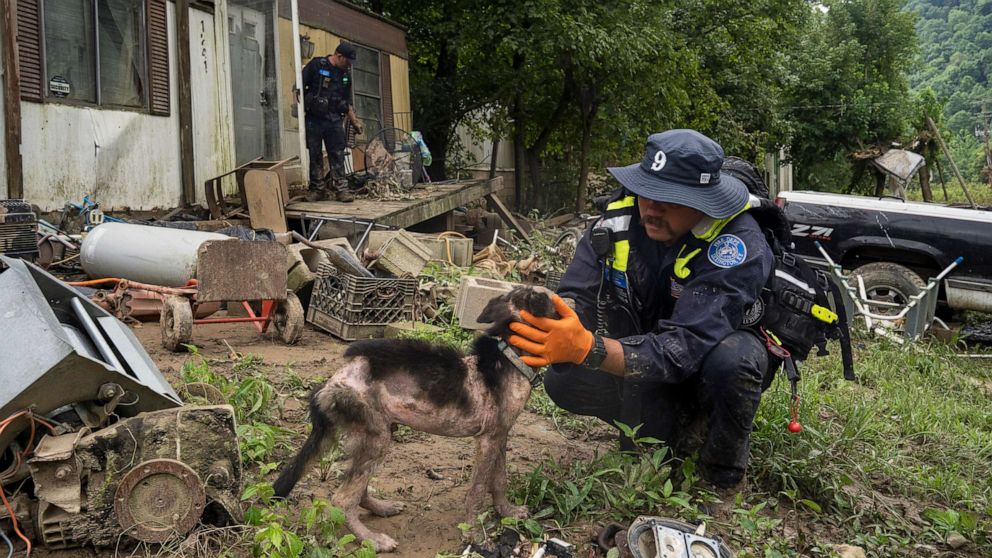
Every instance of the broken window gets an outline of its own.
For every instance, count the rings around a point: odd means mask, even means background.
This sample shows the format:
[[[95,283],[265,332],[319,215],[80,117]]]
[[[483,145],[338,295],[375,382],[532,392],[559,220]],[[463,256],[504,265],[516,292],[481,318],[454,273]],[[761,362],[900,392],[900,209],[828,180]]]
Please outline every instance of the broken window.
[[[98,0],[99,71],[100,79],[101,104],[137,107],[145,106],[145,90],[144,83],[145,67],[141,36],[140,32],[143,14],[142,3],[138,0]]]
[[[380,57],[377,51],[356,45],[356,59],[353,64],[354,96],[354,102],[356,113],[363,122],[364,128],[363,135],[358,139],[367,141],[382,129],[382,115],[380,69]]]
[[[43,38],[45,58],[45,95],[49,100],[64,99],[109,106],[142,108],[147,106],[147,70],[144,35],[145,23],[145,2],[141,0],[45,0],[41,7],[43,15]]]
[[[46,89],[46,96],[89,102],[97,102],[96,89],[95,58],[96,50],[93,39],[93,9],[91,0],[67,0],[53,1],[49,0],[44,7],[45,60],[47,72]]]

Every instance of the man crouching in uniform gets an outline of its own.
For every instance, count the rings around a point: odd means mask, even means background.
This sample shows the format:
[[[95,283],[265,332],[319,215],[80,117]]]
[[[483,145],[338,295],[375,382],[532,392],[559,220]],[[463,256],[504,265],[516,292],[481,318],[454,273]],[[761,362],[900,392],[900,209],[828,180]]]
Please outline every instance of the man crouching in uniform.
[[[554,403],[576,414],[596,416],[611,425],[616,421],[632,426],[643,425],[637,436],[659,438],[685,456],[692,422],[706,422],[698,463],[702,478],[724,493],[742,484],[748,462],[749,440],[770,361],[762,340],[741,325],[745,310],[751,307],[774,269],[774,255],[756,221],[748,213],[749,193],[742,181],[721,172],[725,152],[718,143],[693,130],[672,130],[649,136],[643,161],[629,166],[608,169],[624,188],[614,193],[603,217],[582,239],[557,291],[560,296],[575,299],[575,311],[556,303],[561,319],[536,318],[524,313],[525,323],[513,322],[510,343],[534,355],[523,359],[531,366],[552,365],[543,384]]]
[[[354,197],[348,190],[344,161],[344,150],[346,146],[344,118],[348,117],[360,135],[362,126],[353,109],[352,101],[350,68],[356,57],[355,46],[346,42],[341,42],[332,55],[314,58],[303,68],[304,103],[306,114],[306,140],[309,157],[309,174],[310,190],[306,198],[311,201],[326,199],[352,203]],[[326,177],[322,176],[322,144],[326,149],[331,173]]]

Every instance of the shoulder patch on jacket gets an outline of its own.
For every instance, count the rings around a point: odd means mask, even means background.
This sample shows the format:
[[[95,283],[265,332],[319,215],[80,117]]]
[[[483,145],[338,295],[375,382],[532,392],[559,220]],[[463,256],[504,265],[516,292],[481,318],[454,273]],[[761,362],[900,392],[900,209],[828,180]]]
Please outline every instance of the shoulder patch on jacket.
[[[738,236],[731,234],[723,234],[714,239],[710,245],[708,251],[708,259],[714,265],[721,268],[728,268],[736,266],[744,262],[747,256],[747,248],[744,242]]]

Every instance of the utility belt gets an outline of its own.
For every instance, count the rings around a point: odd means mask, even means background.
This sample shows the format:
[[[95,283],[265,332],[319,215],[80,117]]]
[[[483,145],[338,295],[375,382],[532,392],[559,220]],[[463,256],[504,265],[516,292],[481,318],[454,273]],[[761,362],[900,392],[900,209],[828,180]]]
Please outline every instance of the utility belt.
[[[305,106],[307,113],[319,117],[329,118],[342,117],[348,110],[347,103],[339,99],[333,99],[327,96],[315,94],[306,95],[305,102]]]

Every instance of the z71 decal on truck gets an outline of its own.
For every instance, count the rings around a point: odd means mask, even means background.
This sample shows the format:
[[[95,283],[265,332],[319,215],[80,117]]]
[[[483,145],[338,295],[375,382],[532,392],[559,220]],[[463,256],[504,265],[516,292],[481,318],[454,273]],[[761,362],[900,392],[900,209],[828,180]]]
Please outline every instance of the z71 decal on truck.
[[[829,240],[830,236],[834,229],[830,227],[814,226],[806,224],[796,223],[792,225],[791,233],[793,237],[808,237],[815,240]]]
[[[776,201],[783,208],[791,224],[796,253],[815,265],[825,266],[826,262],[814,243],[819,241],[831,258],[846,270],[862,276],[869,298],[902,304],[922,289],[927,279],[936,275],[959,256],[965,259],[941,284],[941,299],[952,309],[992,312],[992,211],[968,209],[937,204],[910,202],[894,199],[880,199],[849,195],[798,191],[780,193]]]

